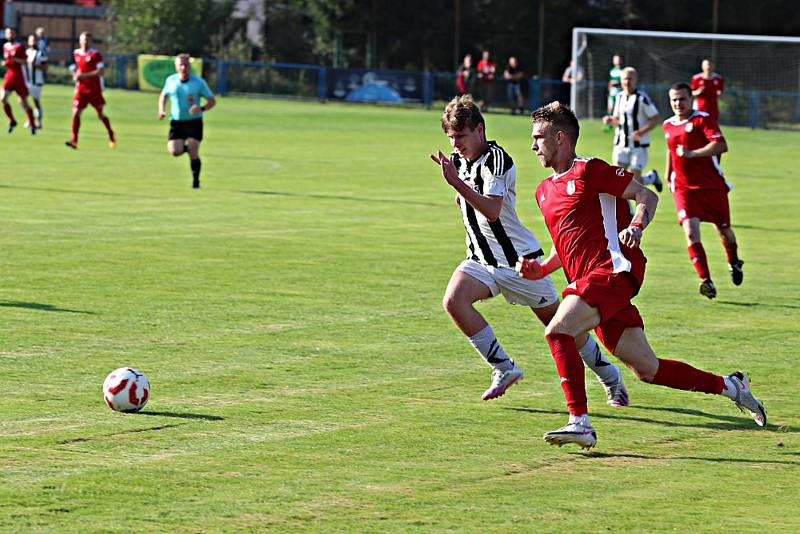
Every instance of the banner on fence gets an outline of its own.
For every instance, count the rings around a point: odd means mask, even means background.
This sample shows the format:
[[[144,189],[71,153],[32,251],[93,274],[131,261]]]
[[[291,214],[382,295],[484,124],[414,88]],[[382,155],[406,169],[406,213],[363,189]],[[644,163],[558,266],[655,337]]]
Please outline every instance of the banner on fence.
[[[391,103],[414,102],[421,102],[423,98],[423,73],[384,70],[344,69],[331,68],[327,70],[328,98],[360,102],[387,102]]]
[[[167,77],[175,73],[175,56],[151,55],[138,55],[137,61],[139,88],[143,90],[160,92]],[[199,76],[202,75],[202,67],[203,63],[202,58],[190,58],[190,63],[193,73]]]

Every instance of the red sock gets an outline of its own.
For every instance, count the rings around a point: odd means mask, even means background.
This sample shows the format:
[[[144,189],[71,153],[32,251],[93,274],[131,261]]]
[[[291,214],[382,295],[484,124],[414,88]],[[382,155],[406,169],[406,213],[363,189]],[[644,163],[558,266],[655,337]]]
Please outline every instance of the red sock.
[[[722,243],[725,249],[727,260],[731,266],[739,261],[738,254],[738,246],[736,242],[730,243],[722,239]]]
[[[75,115],[72,119],[72,139],[73,143],[78,141],[78,135],[81,123],[80,115]]]
[[[701,242],[691,244],[688,248],[689,255],[693,265],[699,277],[703,280],[711,279],[704,247]]]
[[[561,380],[562,389],[566,400],[569,414],[579,416],[588,413],[584,379],[584,367],[573,337],[563,334],[551,334],[546,337]]]
[[[3,104],[3,108],[5,113],[9,119],[12,123],[16,122],[11,107],[7,102]]]
[[[36,124],[37,124],[34,117],[32,108],[27,108],[25,111],[26,114],[31,128],[35,128]]]
[[[108,117],[104,116],[101,119],[101,120],[106,128],[110,139],[112,141],[114,141],[114,133],[111,127],[110,121],[109,121]]]
[[[695,368],[688,364],[679,361],[659,358],[659,368],[652,382],[654,384],[682,390],[693,391],[698,391],[710,394],[720,394],[724,388],[724,380],[722,376],[717,375]]]

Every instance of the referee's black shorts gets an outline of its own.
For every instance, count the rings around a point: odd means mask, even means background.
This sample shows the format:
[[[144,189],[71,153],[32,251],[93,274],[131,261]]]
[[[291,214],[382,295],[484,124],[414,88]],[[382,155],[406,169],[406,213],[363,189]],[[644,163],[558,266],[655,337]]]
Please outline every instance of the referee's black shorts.
[[[168,140],[177,140],[175,139],[185,140],[191,138],[197,140],[198,142],[203,140],[203,122],[201,118],[183,121],[171,120],[168,136]]]

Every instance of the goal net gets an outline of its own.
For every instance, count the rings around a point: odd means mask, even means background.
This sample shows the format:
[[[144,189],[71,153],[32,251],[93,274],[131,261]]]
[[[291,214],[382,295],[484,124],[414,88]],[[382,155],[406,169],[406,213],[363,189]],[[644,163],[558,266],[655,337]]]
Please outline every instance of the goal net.
[[[800,38],[743,35],[619,30],[575,27],[573,31],[572,56],[584,79],[572,84],[570,105],[581,118],[598,118],[606,114],[609,76],[613,54],[621,55],[622,67],[631,66],[638,70],[638,87],[648,93],[655,102],[663,119],[671,115],[668,98],[668,88],[675,82],[690,82],[692,75],[699,73],[702,59],[710,59],[714,65],[714,71],[724,77],[725,89],[719,102],[720,122],[724,124],[764,128],[783,128],[800,129]]]

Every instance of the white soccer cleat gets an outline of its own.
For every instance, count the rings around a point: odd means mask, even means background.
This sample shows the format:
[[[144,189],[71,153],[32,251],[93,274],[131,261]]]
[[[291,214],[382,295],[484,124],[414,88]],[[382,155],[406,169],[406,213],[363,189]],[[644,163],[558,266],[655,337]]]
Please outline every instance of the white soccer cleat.
[[[577,422],[569,423],[559,429],[544,434],[544,439],[547,443],[561,447],[565,444],[573,443],[577,444],[583,449],[588,450],[595,446],[597,439],[596,431],[589,422]]]
[[[629,406],[630,402],[627,390],[625,386],[620,371],[619,373],[618,381],[614,385],[608,386],[601,381],[605,390],[607,397],[607,404],[612,407],[616,407],[616,408]]]
[[[742,412],[750,414],[758,426],[765,427],[767,420],[767,415],[762,403],[755,398],[752,393],[747,375],[741,371],[736,371],[728,377],[734,385],[736,389],[736,397],[733,399],[737,406]]]
[[[499,397],[505,394],[506,390],[515,383],[523,378],[523,370],[515,365],[511,369],[504,371],[495,368],[492,373],[492,382],[489,388],[482,395],[482,400],[491,400]]]

